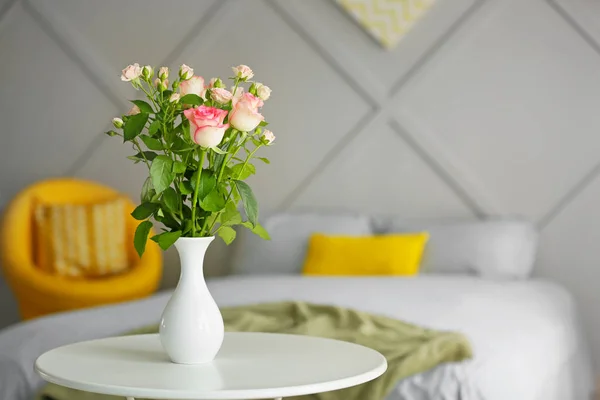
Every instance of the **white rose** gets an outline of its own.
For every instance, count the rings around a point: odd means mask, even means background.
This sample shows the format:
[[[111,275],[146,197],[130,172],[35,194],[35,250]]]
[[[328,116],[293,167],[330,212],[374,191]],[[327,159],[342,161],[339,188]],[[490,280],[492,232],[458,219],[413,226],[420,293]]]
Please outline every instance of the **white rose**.
[[[155,82],[159,91],[162,91],[167,90],[167,89],[169,85],[169,80],[167,79],[163,79],[165,80],[161,80],[157,83]]]
[[[185,64],[182,64],[179,71],[179,75],[182,80],[187,80],[194,76],[194,70],[190,67]]]
[[[214,88],[210,89],[211,98],[215,101],[221,104],[226,104],[233,98],[232,93],[225,89],[221,88]]]
[[[179,101],[181,96],[180,95],[179,93],[174,93],[170,96],[169,100],[171,103],[175,103]]]
[[[121,80],[124,81],[131,81],[139,78],[142,72],[142,69],[138,63],[134,63],[134,64],[128,66],[124,69],[122,71]]]
[[[152,76],[154,72],[152,67],[153,66],[147,65],[143,67],[142,71],[142,75],[143,75],[145,79],[150,79]]]
[[[271,143],[276,139],[275,135],[269,130],[264,130],[263,132],[262,139],[267,142],[267,145],[273,144]]]
[[[169,75],[169,71],[168,67],[162,67],[159,69],[158,76],[162,80],[166,79]]]
[[[113,125],[117,128],[122,128],[124,124],[123,120],[120,118],[116,117],[112,119],[112,121]]]
[[[235,76],[245,81],[246,80],[251,79],[254,75],[254,74],[251,68],[246,65],[239,65],[236,67],[232,67],[233,72]]]
[[[204,79],[199,76],[194,76],[189,79],[180,83],[180,93],[182,97],[188,94],[194,94],[202,97],[204,90]]]
[[[255,84],[256,92],[258,97],[265,101],[269,99],[271,94],[271,90],[268,86],[264,85],[261,83],[257,83]]]

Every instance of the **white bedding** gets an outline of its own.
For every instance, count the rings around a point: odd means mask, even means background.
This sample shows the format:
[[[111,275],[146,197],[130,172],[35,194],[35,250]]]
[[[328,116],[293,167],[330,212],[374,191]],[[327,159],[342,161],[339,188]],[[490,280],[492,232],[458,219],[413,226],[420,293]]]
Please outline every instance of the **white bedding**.
[[[390,398],[406,400],[574,400],[587,399],[591,390],[591,372],[585,344],[581,337],[576,311],[570,295],[556,285],[536,280],[511,282],[487,281],[475,277],[424,275],[414,278],[307,278],[296,276],[274,276],[228,277],[213,280],[208,284],[218,304],[223,306],[284,300],[302,300],[316,303],[333,304],[385,315],[432,328],[464,332],[472,342],[476,358],[468,362],[444,365],[401,382]],[[52,316],[13,326],[0,332],[0,398],[4,400],[31,400],[32,393],[44,383],[31,369],[35,358],[48,349],[72,342],[117,334],[130,329],[157,322],[169,295],[164,293],[142,301]]]

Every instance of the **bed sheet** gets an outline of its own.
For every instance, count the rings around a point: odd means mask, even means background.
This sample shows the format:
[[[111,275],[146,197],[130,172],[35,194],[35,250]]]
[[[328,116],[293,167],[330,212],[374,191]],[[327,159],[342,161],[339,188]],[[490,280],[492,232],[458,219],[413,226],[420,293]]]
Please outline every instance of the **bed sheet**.
[[[590,365],[575,306],[570,295],[557,285],[539,280],[519,281],[490,281],[474,277],[424,275],[412,278],[316,278],[296,276],[234,276],[209,280],[210,289],[219,306],[290,300],[296,300],[347,307],[388,316],[431,328],[463,332],[472,341],[475,357],[472,361],[441,365],[425,373],[401,381],[388,400],[577,400],[589,398],[592,385]],[[33,362],[43,352],[60,345],[117,334],[145,325],[157,323],[170,294],[160,293],[146,300],[55,315],[15,325],[0,332],[0,398],[7,400],[28,400],[43,383],[33,370]]]

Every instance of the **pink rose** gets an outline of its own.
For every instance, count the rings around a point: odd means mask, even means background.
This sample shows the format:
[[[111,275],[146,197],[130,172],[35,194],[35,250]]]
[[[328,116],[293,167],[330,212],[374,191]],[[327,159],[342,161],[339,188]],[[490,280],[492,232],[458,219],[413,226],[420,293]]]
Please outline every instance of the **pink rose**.
[[[139,114],[141,111],[137,105],[135,105],[128,111],[127,115],[130,116]]]
[[[258,108],[263,106],[263,101],[250,93],[245,93],[239,101],[235,105],[229,120],[232,126],[241,131],[248,132],[256,128],[265,118],[258,112]]]
[[[180,99],[180,94],[176,93],[174,93],[170,96],[169,101],[169,102],[174,103],[178,102]]]
[[[142,69],[138,63],[134,63],[134,64],[128,66],[124,69],[122,71],[121,80],[124,81],[131,81],[135,79],[139,78],[142,72]]]
[[[232,96],[232,104],[234,107],[237,103],[242,97],[244,93],[244,88],[242,87],[238,87],[236,90],[234,86],[231,88]]]
[[[246,65],[240,65],[236,67],[232,67],[233,72],[236,77],[241,79],[245,81],[245,80],[250,79],[254,76],[254,74],[251,68]]]
[[[226,130],[229,128],[229,124],[222,124],[228,112],[217,108],[204,106],[197,107],[184,110],[184,115],[190,122],[190,134],[193,141],[202,147],[207,148],[212,148],[218,146],[222,140]]]
[[[204,79],[199,76],[192,76],[189,80],[181,82],[180,87],[180,94],[182,97],[188,94],[193,94],[197,95],[201,97],[204,91]]]
[[[221,88],[211,88],[210,90],[211,98],[217,102],[221,104],[225,104],[229,102],[232,98],[232,93],[225,89]]]
[[[264,130],[262,135],[262,139],[268,143],[265,144],[270,145],[274,141],[276,137],[275,136],[270,130]]]
[[[179,75],[182,80],[187,80],[194,76],[194,70],[190,67],[185,64],[182,64],[179,71]]]

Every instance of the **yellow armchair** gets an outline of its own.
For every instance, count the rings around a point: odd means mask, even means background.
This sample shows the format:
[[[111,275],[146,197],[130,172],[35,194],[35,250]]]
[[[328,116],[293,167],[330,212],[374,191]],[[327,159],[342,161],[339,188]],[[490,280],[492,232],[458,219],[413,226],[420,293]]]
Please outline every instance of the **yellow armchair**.
[[[22,319],[28,319],[51,313],[137,299],[151,294],[157,289],[162,275],[162,256],[158,245],[149,240],[144,254],[140,259],[133,247],[133,236],[138,223],[131,217],[127,218],[128,246],[128,257],[132,266],[127,272],[103,278],[72,278],[53,275],[34,266],[33,225],[33,210],[34,200],[40,200],[47,204],[79,204],[94,203],[113,198],[119,193],[110,188],[93,182],[70,178],[68,179],[51,179],[34,184],[17,195],[6,208],[0,228],[0,255],[5,277],[17,299]],[[134,208],[134,204],[128,200],[128,214]]]

